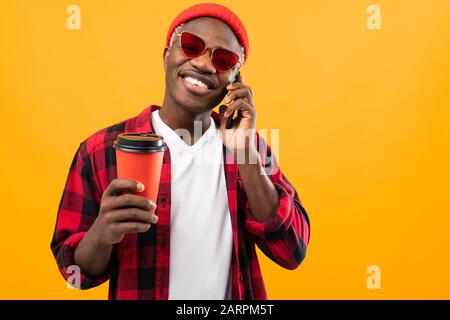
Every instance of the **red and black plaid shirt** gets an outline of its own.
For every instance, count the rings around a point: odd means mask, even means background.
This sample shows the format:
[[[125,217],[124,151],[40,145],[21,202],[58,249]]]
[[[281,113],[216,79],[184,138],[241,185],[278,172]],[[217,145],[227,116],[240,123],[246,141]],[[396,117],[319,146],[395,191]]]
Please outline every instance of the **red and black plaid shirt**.
[[[273,166],[272,174],[268,175],[278,191],[280,200],[276,215],[261,223],[253,218],[236,163],[228,158],[233,155],[224,148],[224,167],[233,235],[232,272],[232,299],[268,299],[255,249],[255,244],[273,261],[287,269],[296,269],[304,259],[309,238],[309,220],[296,191],[279,169],[268,145],[259,139],[258,150],[266,149],[261,156],[264,167]],[[74,157],[59,207],[55,230],[51,244],[51,248],[63,277],[67,280],[72,274],[72,268],[69,273],[67,268],[74,264],[74,250],[97,217],[102,194],[112,180],[116,178],[116,160],[113,142],[121,132],[154,132],[151,123],[151,112],[160,108],[156,105],[147,108],[138,116],[99,131],[81,143]],[[156,212],[160,219],[148,232],[136,234],[127,234],[119,244],[114,245],[108,269],[104,275],[93,280],[81,272],[81,288],[86,289],[97,286],[110,279],[109,299],[168,299],[169,280],[171,184],[170,153],[168,149],[164,155]],[[215,122],[219,121],[218,114],[213,111],[212,116]]]

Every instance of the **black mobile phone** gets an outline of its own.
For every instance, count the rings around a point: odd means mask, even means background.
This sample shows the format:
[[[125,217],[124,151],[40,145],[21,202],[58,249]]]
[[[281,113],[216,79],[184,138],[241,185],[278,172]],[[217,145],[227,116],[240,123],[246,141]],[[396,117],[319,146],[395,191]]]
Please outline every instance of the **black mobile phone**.
[[[227,120],[226,127],[226,129],[230,129],[231,127],[232,122],[234,115],[235,117],[236,110],[234,110],[232,114],[231,114]],[[239,71],[236,76],[234,81],[233,82],[233,83],[237,81],[238,81],[240,75],[240,71]]]

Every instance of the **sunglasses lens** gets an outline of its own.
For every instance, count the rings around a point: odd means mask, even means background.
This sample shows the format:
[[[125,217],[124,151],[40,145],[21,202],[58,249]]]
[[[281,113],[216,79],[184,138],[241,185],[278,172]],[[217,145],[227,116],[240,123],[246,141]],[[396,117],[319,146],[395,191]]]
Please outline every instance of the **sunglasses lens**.
[[[181,40],[180,44],[183,52],[186,56],[190,58],[194,58],[199,56],[202,55],[205,49],[206,45],[205,43],[202,39],[195,35],[187,32],[183,32],[180,39]]]
[[[197,36],[191,33],[187,32],[183,32],[180,38],[180,42],[181,48],[184,54],[189,58],[195,58],[201,56],[205,52],[206,46],[204,40]],[[218,49],[220,48],[214,50],[212,57],[212,62],[218,72],[223,72],[231,69],[237,64],[239,60],[239,56],[235,53],[231,51],[224,49]]]
[[[215,49],[212,57],[212,61],[217,71],[222,72],[226,71],[232,68],[237,64],[239,60],[239,56],[235,53],[231,51],[224,49]]]

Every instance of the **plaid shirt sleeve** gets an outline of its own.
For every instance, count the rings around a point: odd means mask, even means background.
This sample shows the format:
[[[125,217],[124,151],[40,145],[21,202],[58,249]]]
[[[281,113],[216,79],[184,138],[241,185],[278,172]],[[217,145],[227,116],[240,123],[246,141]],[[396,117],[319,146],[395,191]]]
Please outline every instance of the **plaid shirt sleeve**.
[[[51,249],[61,273],[66,280],[73,274],[72,269],[67,270],[70,266],[75,265],[74,257],[75,249],[98,215],[101,197],[101,193],[96,182],[96,176],[92,166],[91,158],[86,150],[86,142],[82,142],[73,159],[62,197],[59,206],[55,230],[51,244]],[[80,289],[86,289],[97,286],[108,280],[111,276],[115,269],[114,259],[114,255],[115,249],[108,269],[104,275],[94,279],[89,277],[80,270],[81,274]]]
[[[279,168],[274,154],[272,154],[270,146],[257,134],[258,149],[266,174],[274,185],[278,192],[279,198],[279,206],[275,215],[262,222],[257,221],[252,214],[249,202],[245,194],[243,183],[240,177],[238,179],[238,186],[241,199],[243,203],[247,230],[252,235],[261,251],[272,260],[284,268],[292,270],[297,268],[305,258],[306,254],[306,249],[309,242],[310,228],[310,223],[307,213],[301,203],[297,192],[284,175]]]

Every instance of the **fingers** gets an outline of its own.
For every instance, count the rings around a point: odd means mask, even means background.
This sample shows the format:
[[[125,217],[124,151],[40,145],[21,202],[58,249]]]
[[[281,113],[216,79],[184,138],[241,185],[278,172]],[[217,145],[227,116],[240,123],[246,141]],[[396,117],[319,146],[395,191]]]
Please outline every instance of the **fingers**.
[[[241,110],[241,115],[244,117],[250,117],[250,116],[254,117],[256,113],[254,108],[248,103],[241,99],[237,99],[234,103],[227,107],[224,113],[224,117],[227,118],[232,114],[234,110]]]
[[[241,75],[240,77],[238,80],[238,81],[231,83],[227,85],[226,89],[230,91],[242,88],[247,88],[250,93],[252,94],[252,88],[245,83],[244,84],[243,78]]]
[[[158,223],[158,216],[153,213],[140,209],[136,208],[128,208],[126,209],[117,210],[109,212],[107,216],[105,216],[107,223],[128,222],[135,222],[148,224],[153,223]]]
[[[150,229],[151,225],[146,223],[132,222],[127,222],[118,224],[114,227],[114,231],[118,233],[119,234],[140,233],[146,232]]]
[[[241,99],[237,99],[231,104],[227,106],[225,106],[224,117],[227,118],[231,116],[233,114],[234,110],[239,110],[240,106],[241,106],[241,102],[245,102]]]
[[[145,188],[143,184],[137,181],[125,179],[114,179],[104,191],[104,195],[108,196],[112,196],[119,195],[123,192],[142,192]]]
[[[234,101],[228,99],[228,98],[231,93],[231,91],[228,91],[228,92],[225,96],[223,100],[223,103],[228,106],[229,105]]]
[[[133,207],[148,211],[155,211],[157,206],[155,202],[146,198],[145,197],[133,194],[123,194],[123,195],[111,197],[104,199],[101,204],[101,211],[106,212],[116,209],[125,208],[129,208]]]
[[[248,118],[252,119],[256,118],[256,112],[253,106],[241,99],[239,99],[229,106],[223,105],[219,106],[220,130],[223,132],[228,130],[225,129],[232,129],[237,127],[240,122],[242,118]],[[235,110],[238,110],[237,117],[233,119],[229,118]],[[227,123],[230,125],[227,128]]]
[[[239,80],[236,82],[234,82],[227,85],[226,89],[231,90],[237,89],[240,88],[244,88],[244,87],[249,89],[250,92],[251,90],[251,88],[241,80],[240,82]],[[243,79],[242,76],[241,79]]]
[[[236,89],[227,95],[224,101],[224,103],[228,103],[239,98],[241,98],[247,102],[251,104],[252,104],[253,100],[252,94],[251,93],[247,87],[243,88]]]

